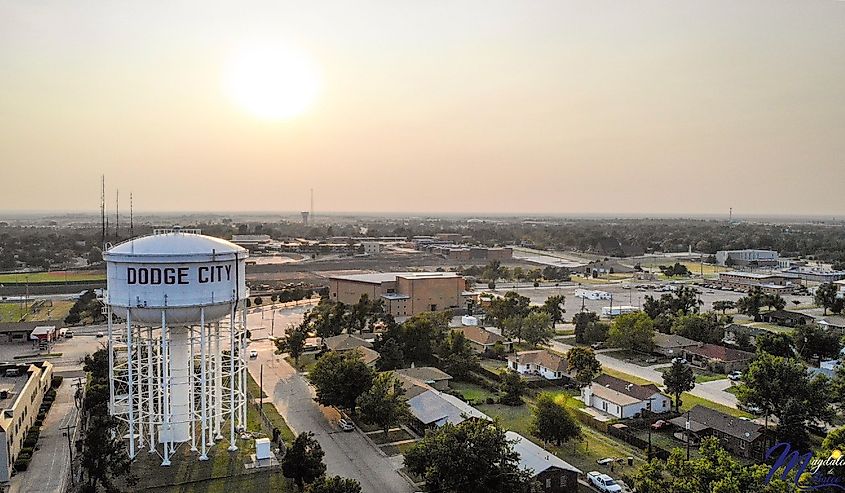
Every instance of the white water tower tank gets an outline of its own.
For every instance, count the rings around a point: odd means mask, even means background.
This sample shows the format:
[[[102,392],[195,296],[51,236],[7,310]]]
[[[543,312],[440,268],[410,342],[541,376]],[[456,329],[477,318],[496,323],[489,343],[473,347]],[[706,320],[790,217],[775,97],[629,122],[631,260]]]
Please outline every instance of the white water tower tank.
[[[106,251],[103,256],[107,267],[107,291],[105,302],[117,316],[126,319],[127,309],[131,309],[133,323],[160,323],[163,309],[169,324],[200,324],[200,307],[205,307],[205,321],[212,321],[225,317],[231,312],[234,303],[248,295],[245,282],[245,261],[248,256],[247,250],[228,241],[204,235],[176,231],[168,233],[141,237],[118,245]]]

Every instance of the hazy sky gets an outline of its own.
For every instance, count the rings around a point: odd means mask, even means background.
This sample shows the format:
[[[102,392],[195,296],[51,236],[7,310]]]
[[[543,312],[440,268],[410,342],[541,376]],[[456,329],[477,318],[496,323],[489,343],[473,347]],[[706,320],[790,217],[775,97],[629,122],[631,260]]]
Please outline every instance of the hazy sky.
[[[115,186],[124,198],[133,191],[136,210],[294,211],[308,208],[308,188],[315,188],[317,211],[727,213],[845,213],[845,3],[832,1],[628,1],[500,0],[264,1],[132,1],[0,0],[0,210],[96,210],[99,206],[99,179],[105,173],[112,203]],[[262,121],[235,104],[222,88],[225,70],[234,50],[248,41],[271,48],[291,46],[307,54],[320,71],[321,89],[314,105],[299,117],[284,121]]]

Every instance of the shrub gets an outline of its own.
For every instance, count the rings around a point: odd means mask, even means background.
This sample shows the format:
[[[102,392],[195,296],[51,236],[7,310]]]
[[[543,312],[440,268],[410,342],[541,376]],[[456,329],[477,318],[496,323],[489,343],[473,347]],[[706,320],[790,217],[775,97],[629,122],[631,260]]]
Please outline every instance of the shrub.
[[[28,467],[30,460],[29,458],[25,459],[19,458],[14,462],[14,467],[16,471],[26,471]]]
[[[53,376],[51,380],[51,386],[53,389],[57,388],[62,384],[64,376],[58,375],[57,376]]]
[[[27,437],[23,442],[24,447],[28,447],[33,448],[36,446],[37,442],[37,438],[35,437]]]
[[[43,421],[46,417],[46,412],[39,412],[36,417],[36,420],[40,420]]]
[[[43,425],[43,419],[36,419],[33,424],[36,426],[40,426],[39,427]]]
[[[22,447],[19,453],[19,458],[25,455],[26,456],[31,457],[33,453],[34,447],[27,446],[23,446],[25,447]]]
[[[486,399],[486,404],[494,404],[496,403],[496,399],[494,397],[490,396],[489,395]]]

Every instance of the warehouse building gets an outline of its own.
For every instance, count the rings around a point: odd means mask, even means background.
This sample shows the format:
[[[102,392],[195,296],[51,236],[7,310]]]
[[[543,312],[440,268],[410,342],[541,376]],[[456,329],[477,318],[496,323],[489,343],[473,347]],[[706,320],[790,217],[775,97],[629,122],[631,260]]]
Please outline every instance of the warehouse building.
[[[403,273],[381,273],[332,276],[329,280],[329,293],[331,301],[353,304],[358,302],[365,293],[371,300],[383,300],[385,311],[395,317],[410,316],[425,312],[433,312],[454,309],[465,309],[467,300],[472,297],[465,293],[465,282],[463,277],[453,272],[407,272]]]

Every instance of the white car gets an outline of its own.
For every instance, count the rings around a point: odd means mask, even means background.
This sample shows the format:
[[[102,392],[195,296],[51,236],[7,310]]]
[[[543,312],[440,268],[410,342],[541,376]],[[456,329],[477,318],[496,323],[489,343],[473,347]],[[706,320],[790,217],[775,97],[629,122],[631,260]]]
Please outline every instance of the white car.
[[[616,483],[614,479],[607,475],[596,471],[592,471],[587,474],[588,481],[596,488],[600,491],[606,493],[614,493],[621,492],[622,490],[621,486]]]
[[[728,373],[728,378],[733,381],[739,381],[742,377],[742,372],[738,371],[734,371],[729,374]]]
[[[253,359],[257,358],[258,354],[257,350],[251,350],[249,354],[249,358],[252,359]]]
[[[354,431],[354,425],[350,422],[343,418],[338,421],[338,425],[341,430],[345,432],[349,432]]]

